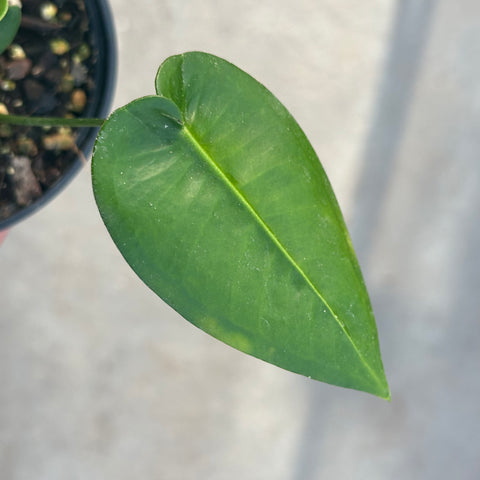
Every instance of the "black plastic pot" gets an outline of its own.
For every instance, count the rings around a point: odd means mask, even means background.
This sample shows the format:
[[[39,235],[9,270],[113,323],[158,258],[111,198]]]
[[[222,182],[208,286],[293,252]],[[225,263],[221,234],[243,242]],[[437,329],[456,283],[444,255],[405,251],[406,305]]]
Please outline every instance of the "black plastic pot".
[[[116,79],[117,57],[116,39],[112,15],[107,0],[84,0],[89,20],[89,28],[98,57],[94,74],[95,87],[92,100],[81,116],[93,118],[105,118],[110,112]],[[84,160],[79,156],[55,183],[39,198],[31,204],[16,212],[9,217],[0,221],[0,231],[6,229],[30,216],[52,199],[68,184],[84,165]],[[90,157],[99,128],[81,128],[77,138],[77,145],[86,159]]]

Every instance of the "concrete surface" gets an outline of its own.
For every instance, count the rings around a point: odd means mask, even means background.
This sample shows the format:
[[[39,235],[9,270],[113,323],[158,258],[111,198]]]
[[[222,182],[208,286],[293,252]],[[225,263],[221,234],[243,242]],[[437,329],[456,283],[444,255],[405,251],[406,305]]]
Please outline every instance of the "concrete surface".
[[[156,68],[168,55],[192,49],[209,51],[229,59],[262,81],[285,103],[306,131],[329,174],[349,224],[375,308],[385,366],[393,397],[390,404],[365,394],[313,382],[241,354],[192,327],[145,288],[114,249],[95,208],[87,169],[83,171],[68,189],[42,211],[11,231],[0,252],[0,478],[5,480],[126,479],[251,479],[255,480],[368,479],[474,480],[480,478],[480,255],[480,163],[480,3],[475,0],[373,0],[219,1],[136,0],[111,0],[121,49],[116,106],[152,91]]]

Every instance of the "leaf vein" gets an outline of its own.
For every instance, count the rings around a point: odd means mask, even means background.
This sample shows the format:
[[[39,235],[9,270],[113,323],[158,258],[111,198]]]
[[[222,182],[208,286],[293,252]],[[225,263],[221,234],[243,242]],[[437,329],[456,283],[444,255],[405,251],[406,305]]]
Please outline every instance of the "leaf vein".
[[[349,341],[361,361],[372,377],[377,381],[379,385],[382,385],[381,381],[367,362],[359,350],[345,325],[336,314],[322,295],[295,260],[255,209],[236,186],[231,182],[227,176],[195,137],[186,124],[183,124],[183,130],[187,138],[191,141],[194,147],[198,150],[201,155],[228,186],[237,197],[243,205],[247,208],[292,265],[302,277],[308,285],[322,302],[333,317]]]

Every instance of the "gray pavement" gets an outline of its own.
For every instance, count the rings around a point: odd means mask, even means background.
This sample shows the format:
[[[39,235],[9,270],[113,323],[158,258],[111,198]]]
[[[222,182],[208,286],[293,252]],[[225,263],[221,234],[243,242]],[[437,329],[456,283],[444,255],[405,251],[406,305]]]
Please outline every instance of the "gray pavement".
[[[58,198],[29,220],[13,228],[0,250],[0,478],[5,480],[126,479],[256,479],[260,480],[367,479],[474,480],[480,478],[480,282],[480,158],[480,3],[475,0],[381,0],[214,1],[136,0],[111,0],[121,49],[115,107],[152,92],[156,67],[170,54],[199,49],[223,56],[255,76],[281,99],[305,130],[327,170],[352,233],[376,313],[385,367],[392,391],[391,404],[365,394],[318,383],[265,364],[225,346],[190,325],[144,287],[115,250],[101,222],[93,200],[88,169],[84,170]]]

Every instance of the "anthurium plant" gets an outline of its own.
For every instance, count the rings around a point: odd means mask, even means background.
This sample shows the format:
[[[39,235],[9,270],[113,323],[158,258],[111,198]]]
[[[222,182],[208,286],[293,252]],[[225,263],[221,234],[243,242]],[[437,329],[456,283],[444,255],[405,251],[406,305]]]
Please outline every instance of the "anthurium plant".
[[[159,68],[155,81],[156,94],[135,100],[113,112],[108,119],[76,119],[28,118],[0,115],[0,122],[36,125],[68,124],[77,126],[101,125],[92,157],[92,178],[94,195],[102,218],[113,240],[124,257],[143,282],[192,324],[237,349],[280,367],[327,383],[364,391],[389,400],[390,395],[381,360],[376,326],[368,294],[342,215],[327,177],[312,147],[299,126],[283,105],[261,84],[231,63],[207,53],[191,52],[169,57]]]

